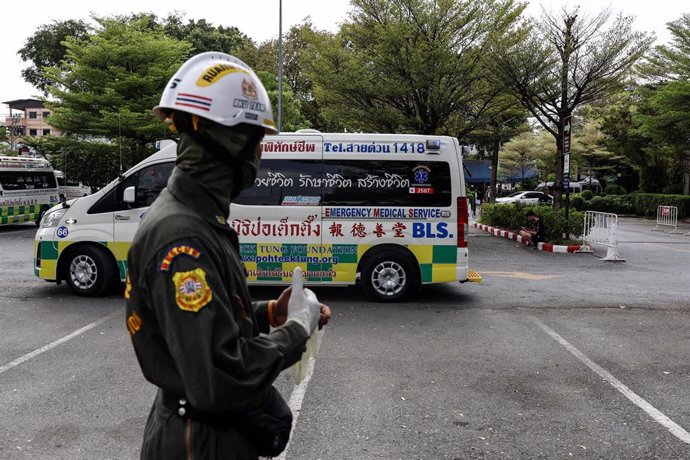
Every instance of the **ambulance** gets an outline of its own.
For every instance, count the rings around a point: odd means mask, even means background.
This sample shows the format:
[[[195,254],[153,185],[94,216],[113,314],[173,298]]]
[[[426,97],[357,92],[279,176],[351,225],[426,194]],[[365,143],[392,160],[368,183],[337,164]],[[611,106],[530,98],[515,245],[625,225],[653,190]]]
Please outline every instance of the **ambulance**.
[[[241,194],[231,206],[228,224],[239,234],[241,255],[250,284],[289,285],[296,266],[303,267],[306,283],[313,286],[360,285],[370,299],[386,302],[401,301],[416,293],[422,284],[481,280],[480,275],[468,269],[468,213],[460,145],[455,138],[439,136],[382,134],[330,134],[306,130],[266,137],[262,143],[262,161],[254,186]],[[44,217],[35,239],[34,266],[36,277],[59,283],[64,280],[75,293],[86,296],[100,295],[126,279],[127,252],[140,220],[145,219],[148,207],[165,185],[174,165],[176,145],[170,144],[140,163],[95,194],[69,201],[50,210]]]
[[[0,224],[7,224],[31,221],[38,223],[45,212],[59,201],[58,187],[53,169],[47,160],[37,158],[4,156],[0,156]]]
[[[83,184],[81,181],[66,178],[63,172],[55,169],[55,175],[57,180],[59,193],[66,199],[70,199],[88,195],[92,193],[91,187]]]

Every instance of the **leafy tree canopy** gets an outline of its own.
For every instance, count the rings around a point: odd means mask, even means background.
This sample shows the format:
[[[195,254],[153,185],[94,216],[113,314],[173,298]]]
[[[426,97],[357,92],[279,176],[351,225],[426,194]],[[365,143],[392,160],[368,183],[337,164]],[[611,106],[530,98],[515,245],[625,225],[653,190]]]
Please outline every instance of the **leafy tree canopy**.
[[[504,39],[512,29],[524,6],[509,0],[353,0],[354,11],[336,36],[321,41],[310,63],[309,74],[315,85],[315,97],[321,105],[325,117],[339,123],[343,129],[388,132],[442,133],[461,136],[475,128],[477,119],[485,113],[502,90],[492,85],[484,57],[489,41]]]
[[[63,21],[56,21],[39,27],[35,33],[25,41],[25,45],[17,52],[23,60],[32,64],[21,72],[23,79],[40,90],[43,94],[47,94],[47,88],[51,81],[45,76],[44,69],[48,67],[55,67],[60,65],[61,61],[65,58],[66,48],[63,42],[68,38],[80,41],[86,39],[91,31],[91,27],[82,20],[67,20]]]
[[[531,31],[524,40],[512,46],[494,48],[492,52],[498,77],[512,90],[522,103],[548,132],[553,135],[559,152],[561,152],[565,120],[573,114],[579,106],[597,101],[620,90],[629,71],[635,63],[648,49],[653,38],[644,33],[635,32],[632,27],[633,18],[617,15],[611,23],[611,10],[605,9],[593,17],[575,9],[563,9],[558,16],[543,10],[541,19],[536,21]],[[555,169],[555,193],[554,207],[560,207],[563,173],[561,160]]]
[[[53,110],[49,121],[54,127],[73,135],[111,139],[125,137],[141,148],[161,136],[161,125],[152,115],[151,110],[158,102],[162,91],[170,77],[186,58],[190,48],[187,43],[166,36],[160,31],[149,29],[144,19],[136,19],[126,23],[112,18],[94,18],[99,25],[99,29],[84,42],[69,37],[65,42],[68,58],[61,66],[47,69],[46,75],[52,84],[47,88],[53,99],[46,103]]]
[[[125,21],[118,18],[95,18],[96,25],[91,35],[81,39],[69,36],[63,43],[67,52],[60,65],[43,69],[50,97],[45,104],[51,109],[50,124],[67,134],[61,137],[28,138],[26,143],[58,163],[62,161],[74,161],[76,165],[68,165],[73,177],[95,186],[102,186],[116,176],[117,172],[126,169],[152,152],[152,141],[165,136],[165,129],[154,117],[151,110],[158,102],[162,91],[170,77],[188,55],[190,47],[187,43],[165,36],[161,30],[150,27],[150,21],[144,16]]]
[[[686,13],[676,20],[668,23],[667,27],[671,33],[671,41],[670,45],[657,46],[644,62],[640,65],[638,69],[641,75],[657,82],[673,80],[686,81],[690,79],[690,13]]]
[[[294,95],[289,86],[284,81],[283,88],[283,113],[282,115],[283,131],[295,131],[299,129],[310,128],[308,121],[302,115],[297,104],[294,100]],[[275,75],[269,72],[259,71],[257,74],[267,91],[273,108],[275,113],[278,103],[278,88],[277,79]]]
[[[191,45],[190,55],[208,51],[218,51],[240,56],[255,46],[250,38],[235,27],[215,26],[203,19],[197,20],[191,19],[184,23],[184,15],[176,13],[170,15],[161,21],[157,21],[165,34],[170,37],[185,41]]]
[[[683,193],[690,194],[690,138],[688,134],[690,130],[690,14],[684,14],[681,18],[668,24],[672,37],[671,45],[658,46],[644,64],[640,66],[641,74],[653,83],[646,90],[648,110],[637,114],[635,118],[637,124],[636,133],[659,147],[659,151],[664,153],[674,169],[683,171],[686,176],[685,180],[679,179],[684,185]]]

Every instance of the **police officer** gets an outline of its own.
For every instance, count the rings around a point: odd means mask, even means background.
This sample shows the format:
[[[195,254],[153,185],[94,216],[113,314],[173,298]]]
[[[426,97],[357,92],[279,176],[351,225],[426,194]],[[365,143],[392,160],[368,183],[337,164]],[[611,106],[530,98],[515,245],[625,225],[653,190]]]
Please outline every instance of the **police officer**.
[[[210,52],[195,56],[181,66],[166,88],[154,112],[179,132],[178,157],[168,184],[150,208],[134,238],[128,256],[129,271],[125,295],[127,306],[127,326],[144,377],[160,388],[146,423],[141,459],[251,459],[263,455],[277,455],[286,445],[292,419],[289,408],[272,384],[280,372],[299,360],[309,336],[329,319],[331,311],[306,288],[287,289],[277,299],[266,302],[251,302],[239,253],[238,235],[227,225],[230,201],[254,182],[260,158],[260,142],[265,133],[277,133],[267,92],[253,71],[241,61],[224,53]]]

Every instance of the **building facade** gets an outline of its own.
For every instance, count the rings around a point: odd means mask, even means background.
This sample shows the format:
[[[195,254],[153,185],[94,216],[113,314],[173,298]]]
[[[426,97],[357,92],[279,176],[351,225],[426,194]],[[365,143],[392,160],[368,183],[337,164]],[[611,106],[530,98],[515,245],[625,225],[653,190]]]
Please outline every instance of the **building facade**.
[[[27,136],[40,136],[53,135],[57,136],[62,135],[62,132],[49,125],[47,120],[51,113],[50,109],[46,108],[41,100],[35,99],[20,99],[18,100],[8,101],[2,102],[8,106],[10,115],[5,119],[4,126],[6,127],[8,140],[13,151],[17,151],[23,138]]]

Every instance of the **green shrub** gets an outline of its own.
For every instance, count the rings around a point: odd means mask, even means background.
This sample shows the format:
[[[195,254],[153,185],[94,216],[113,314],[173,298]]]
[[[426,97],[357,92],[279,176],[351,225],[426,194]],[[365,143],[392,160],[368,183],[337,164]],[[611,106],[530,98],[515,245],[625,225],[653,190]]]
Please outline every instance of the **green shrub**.
[[[626,195],[627,191],[621,186],[616,184],[610,184],[605,187],[604,193],[607,195]]]
[[[583,211],[586,210],[587,202],[581,194],[574,194],[570,199],[570,204],[572,208],[579,211]]]
[[[546,240],[549,242],[560,242],[565,226],[565,210],[561,209],[555,212],[551,207],[546,206],[515,204],[484,204],[481,213],[479,221],[484,224],[503,229],[518,232],[522,226],[528,226],[528,221],[526,215],[529,210],[534,211],[543,221],[546,233]],[[576,237],[582,234],[583,222],[583,213],[572,209],[569,215],[569,232]]]
[[[635,207],[633,203],[631,195],[608,195],[606,196],[597,196],[592,199],[587,206],[587,210],[619,214],[635,214]]]
[[[608,201],[606,197],[602,196],[596,196],[591,199],[588,204],[587,210],[597,211],[602,212],[609,212]]]
[[[684,195],[664,194],[635,193],[631,195],[633,202],[635,212],[639,215],[650,217],[656,216],[658,206],[676,206],[678,209],[678,218],[681,219],[690,216],[690,196]]]
[[[583,190],[580,194],[582,198],[586,201],[588,201],[592,199],[594,195],[592,191],[590,190]]]
[[[614,195],[612,197],[614,213],[619,214],[635,214],[635,208],[630,195]]]

